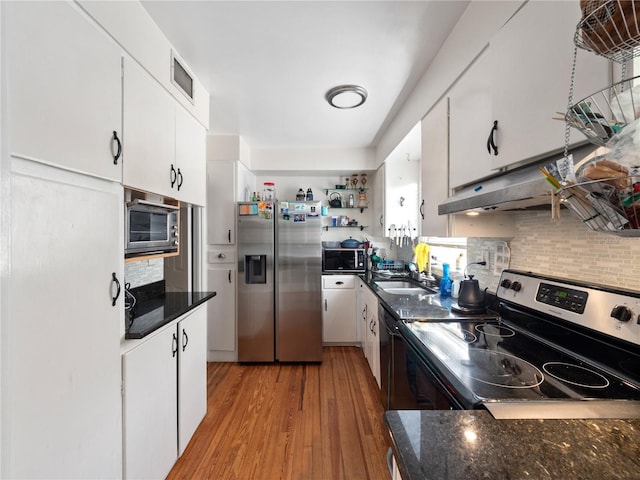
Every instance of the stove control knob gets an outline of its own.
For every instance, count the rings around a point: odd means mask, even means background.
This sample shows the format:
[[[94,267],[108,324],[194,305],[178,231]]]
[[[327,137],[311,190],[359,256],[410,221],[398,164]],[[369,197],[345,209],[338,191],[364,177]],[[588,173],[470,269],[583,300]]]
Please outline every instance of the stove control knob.
[[[511,289],[515,291],[516,292],[518,292],[522,290],[522,285],[520,282],[516,281],[514,281],[511,286]]]
[[[512,283],[511,280],[507,279],[503,279],[500,285],[500,286],[506,289],[508,289],[510,288]]]
[[[633,311],[629,307],[621,305],[616,305],[612,310],[610,316],[622,322],[626,322],[630,321],[633,316]]]

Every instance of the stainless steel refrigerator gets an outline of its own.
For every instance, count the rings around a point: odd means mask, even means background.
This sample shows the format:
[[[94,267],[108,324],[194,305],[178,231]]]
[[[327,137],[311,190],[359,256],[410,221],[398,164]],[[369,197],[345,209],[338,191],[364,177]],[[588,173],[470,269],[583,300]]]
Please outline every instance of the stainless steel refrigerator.
[[[321,231],[320,202],[278,202],[274,205],[247,202],[238,204],[238,361],[243,362],[268,362],[276,360],[284,362],[320,362],[322,358],[321,269]]]

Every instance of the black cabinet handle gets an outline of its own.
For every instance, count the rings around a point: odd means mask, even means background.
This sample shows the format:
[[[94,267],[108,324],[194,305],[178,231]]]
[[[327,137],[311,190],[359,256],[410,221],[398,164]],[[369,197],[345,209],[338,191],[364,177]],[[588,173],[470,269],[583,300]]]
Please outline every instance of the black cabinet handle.
[[[329,310],[328,309],[327,301],[325,298],[324,303],[324,308],[325,312]]]
[[[183,183],[183,176],[180,170],[180,168],[178,168],[177,173],[178,182],[177,187],[178,191],[179,191]]]
[[[187,346],[189,341],[188,336],[186,332],[187,331],[183,329],[182,332],[182,351],[184,352]]]
[[[115,165],[117,165],[122,152],[122,145],[117,135],[117,131],[113,131],[112,144],[112,149],[111,147],[114,164]],[[113,145],[114,141],[116,144],[116,151],[114,155],[113,151]]]
[[[228,232],[228,242],[231,243],[231,229],[229,229]]]
[[[498,148],[495,142],[494,134],[498,129],[498,122],[499,121],[495,120],[489,136],[487,142],[487,149],[490,154],[491,154],[491,150],[493,147],[494,155],[498,156]]]
[[[337,280],[336,285],[342,285],[345,283],[342,281],[338,281]]]
[[[231,270],[229,270],[228,273],[228,283],[230,284],[232,283],[231,276]]]
[[[424,221],[424,205],[425,203],[424,198],[421,203],[419,211],[420,211],[421,217]]]
[[[115,272],[113,272],[112,275],[112,283],[113,285],[115,282],[116,287],[116,293],[114,297],[112,297],[112,306],[115,306],[118,298],[119,298],[121,291],[121,286],[119,280],[118,280]]]
[[[176,334],[177,333],[173,333],[172,342],[172,357],[175,357],[177,353],[178,349],[178,342]]]
[[[177,180],[177,173],[172,163],[171,165],[170,174],[171,188],[173,188]]]

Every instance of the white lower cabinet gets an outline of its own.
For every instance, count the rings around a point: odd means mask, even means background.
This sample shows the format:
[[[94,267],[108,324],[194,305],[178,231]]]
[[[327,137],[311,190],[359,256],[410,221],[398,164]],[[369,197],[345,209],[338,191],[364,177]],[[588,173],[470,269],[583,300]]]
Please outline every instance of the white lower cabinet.
[[[119,184],[11,157],[11,170],[6,181],[11,190],[11,201],[1,207],[9,222],[3,247],[11,273],[3,299],[3,332],[7,333],[2,351],[3,378],[2,435],[8,440],[2,456],[3,478],[117,478],[121,476],[122,460],[122,425],[120,353],[120,327],[125,324],[122,294],[117,298],[116,278],[123,282],[123,243],[114,240],[123,236],[123,192]]]
[[[122,364],[124,393],[124,477],[130,479],[148,479],[165,478],[186,445],[206,412],[206,310],[204,306],[200,306],[174,323],[140,341],[139,345],[123,354]]]
[[[212,264],[207,265],[207,285],[210,290],[217,292],[216,296],[207,303],[208,315],[208,353],[210,361],[233,361],[236,350],[236,301],[235,297],[236,279],[236,263],[222,263]],[[219,251],[209,252],[210,257],[225,256],[224,260],[234,260],[236,253],[230,249],[226,254]]]
[[[364,289],[363,296],[365,323],[365,356],[378,385],[380,387],[380,355],[378,313],[378,301],[376,296],[369,288]]]
[[[327,344],[336,343],[345,343],[354,344],[358,342],[357,328],[357,324],[354,318],[354,313],[356,309],[356,291],[355,286],[357,277],[354,275],[322,275],[323,335],[323,343]]]

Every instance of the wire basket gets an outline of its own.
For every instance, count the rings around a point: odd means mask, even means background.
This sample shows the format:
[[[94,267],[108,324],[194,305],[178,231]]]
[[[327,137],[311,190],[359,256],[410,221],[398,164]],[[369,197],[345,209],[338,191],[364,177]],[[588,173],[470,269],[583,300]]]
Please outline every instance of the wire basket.
[[[633,50],[640,45],[640,2],[625,0],[580,0],[583,16],[577,27],[574,41],[576,46],[595,53],[618,63],[623,63],[639,53]]]
[[[605,145],[608,140],[628,124],[640,117],[640,75],[616,83],[580,100],[570,107],[565,116],[565,120],[570,126],[579,130],[588,138],[591,143],[601,146]]]
[[[563,204],[579,217],[586,226],[595,231],[611,233],[619,236],[632,237],[640,237],[640,192],[634,193],[621,191],[614,186],[611,179],[597,180],[578,183],[570,183],[557,191],[558,195],[564,200]],[[618,177],[614,181],[621,181],[628,180],[629,185],[639,177]]]

